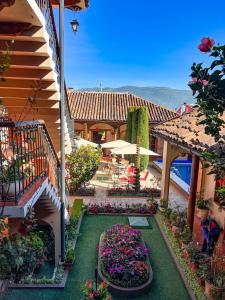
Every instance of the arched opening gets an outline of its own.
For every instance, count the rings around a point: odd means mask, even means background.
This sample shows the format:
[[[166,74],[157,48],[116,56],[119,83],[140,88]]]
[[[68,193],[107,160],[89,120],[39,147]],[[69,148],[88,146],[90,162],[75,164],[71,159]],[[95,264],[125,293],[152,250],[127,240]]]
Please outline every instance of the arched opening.
[[[89,129],[89,140],[97,144],[100,144],[111,141],[115,139],[115,129],[110,125],[106,123],[99,123],[92,125]]]

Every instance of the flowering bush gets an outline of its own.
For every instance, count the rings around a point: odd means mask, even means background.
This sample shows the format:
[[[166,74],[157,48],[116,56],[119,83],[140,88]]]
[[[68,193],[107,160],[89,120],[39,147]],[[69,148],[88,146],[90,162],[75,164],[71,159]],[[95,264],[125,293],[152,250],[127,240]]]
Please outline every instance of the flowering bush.
[[[110,294],[108,292],[107,285],[104,281],[96,287],[94,283],[90,280],[87,280],[85,284],[83,285],[82,290],[84,295],[84,299],[91,299],[106,300],[110,300],[111,298]]]
[[[149,276],[149,266],[147,262],[148,249],[143,244],[141,237],[141,233],[139,229],[134,229],[128,225],[124,225],[116,224],[104,233],[104,237],[100,246],[101,269],[104,276],[111,282],[119,286],[126,287],[134,287],[143,284],[148,280]]]
[[[123,196],[127,197],[132,196],[147,197],[151,196],[156,197],[160,197],[161,193],[161,190],[157,188],[144,188],[137,192],[132,188],[127,188],[115,187],[113,188],[108,189],[108,196]]]
[[[157,212],[158,206],[157,202],[154,201],[147,204],[137,204],[127,205],[123,207],[122,205],[112,205],[109,203],[96,203],[85,206],[87,213],[97,214],[102,213],[109,213],[113,214],[118,213],[118,214],[122,213],[133,214],[144,214],[153,215]]]

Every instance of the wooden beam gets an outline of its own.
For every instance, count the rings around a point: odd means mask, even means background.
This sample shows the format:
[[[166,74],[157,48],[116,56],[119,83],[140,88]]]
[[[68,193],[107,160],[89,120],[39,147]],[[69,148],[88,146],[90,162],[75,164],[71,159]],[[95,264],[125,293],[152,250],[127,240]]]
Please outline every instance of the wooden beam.
[[[32,41],[41,42],[46,42],[44,37],[40,36],[24,35],[22,35],[24,34],[15,36],[9,35],[7,35],[3,34],[5,35],[0,35],[0,40],[5,40],[10,41],[14,40],[15,41],[25,41],[30,42],[28,41],[34,42]]]
[[[57,129],[60,123],[60,120],[58,116],[50,115],[40,115],[30,114],[24,115],[26,114],[19,115],[21,114],[16,114],[12,113],[12,115],[9,111],[9,116],[12,120],[16,122],[21,121],[33,121],[40,120],[44,121],[46,126],[51,129],[52,129],[56,128],[54,129],[59,130]]]
[[[34,52],[44,50],[46,51],[46,42],[34,41],[14,41],[14,43],[10,43],[7,39],[3,40],[0,40],[0,51],[6,51],[8,46],[11,52],[12,51],[21,51],[21,52],[25,51]]]
[[[25,107],[8,107],[8,110],[10,114],[19,114],[24,112],[24,116],[27,120],[27,115],[29,115],[29,117],[32,113],[32,117],[38,119],[45,117],[45,119],[49,116],[55,116],[55,117],[57,120],[60,116],[60,110],[56,108],[47,108],[49,109],[44,108],[40,108],[36,109],[35,107],[31,107],[29,104]]]
[[[3,100],[3,104],[7,107],[24,107],[26,104],[27,106],[27,99],[21,98],[4,98]],[[53,100],[40,99],[36,100],[34,104],[34,109],[35,107],[40,108],[59,108],[59,101],[57,100]]]
[[[5,77],[4,75],[4,79],[6,79],[0,83],[1,88],[2,87],[15,88],[29,88],[33,89],[34,88],[38,85],[40,85],[42,89],[54,89],[56,84],[54,80],[47,80],[43,79],[41,80],[37,80],[26,78]]]
[[[0,85],[0,93],[1,97],[11,97],[26,98],[34,96],[35,89],[29,88],[14,88],[8,89],[10,88],[1,87],[1,82]],[[37,93],[37,98],[40,99],[56,99],[59,97],[58,92],[57,94],[55,90],[42,90]]]
[[[4,72],[4,78],[13,77],[22,77],[37,80],[44,78],[49,79],[54,77],[52,75],[51,77],[52,70],[48,68],[49,69],[41,68],[42,67],[38,68],[17,68],[15,65],[13,68],[11,65],[8,71]]]

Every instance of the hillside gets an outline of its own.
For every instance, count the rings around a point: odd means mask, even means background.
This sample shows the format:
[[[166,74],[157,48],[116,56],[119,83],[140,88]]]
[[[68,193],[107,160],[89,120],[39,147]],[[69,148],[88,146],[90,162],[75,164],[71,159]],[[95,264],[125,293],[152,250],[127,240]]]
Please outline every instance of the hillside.
[[[165,87],[147,87],[127,86],[123,86],[118,88],[114,88],[106,87],[108,88],[103,88],[103,91],[120,92],[128,92],[136,95],[142,98],[151,100],[153,102],[160,105],[173,109],[177,108],[185,102],[189,103],[193,103],[194,102],[191,91],[187,90],[181,90]],[[81,91],[100,91],[100,89],[98,88],[82,88]]]

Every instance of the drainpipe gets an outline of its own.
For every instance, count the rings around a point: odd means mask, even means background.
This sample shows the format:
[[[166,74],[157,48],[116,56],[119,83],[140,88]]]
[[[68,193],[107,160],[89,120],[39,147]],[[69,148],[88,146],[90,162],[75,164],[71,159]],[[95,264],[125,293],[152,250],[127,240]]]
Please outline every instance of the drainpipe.
[[[59,23],[59,36],[60,58],[60,107],[61,133],[60,137],[61,163],[61,179],[60,177],[61,187],[60,193],[61,199],[61,211],[60,215],[61,219],[61,262],[64,262],[65,258],[65,124],[64,120],[65,116],[65,98],[64,75],[64,0],[60,0]]]

